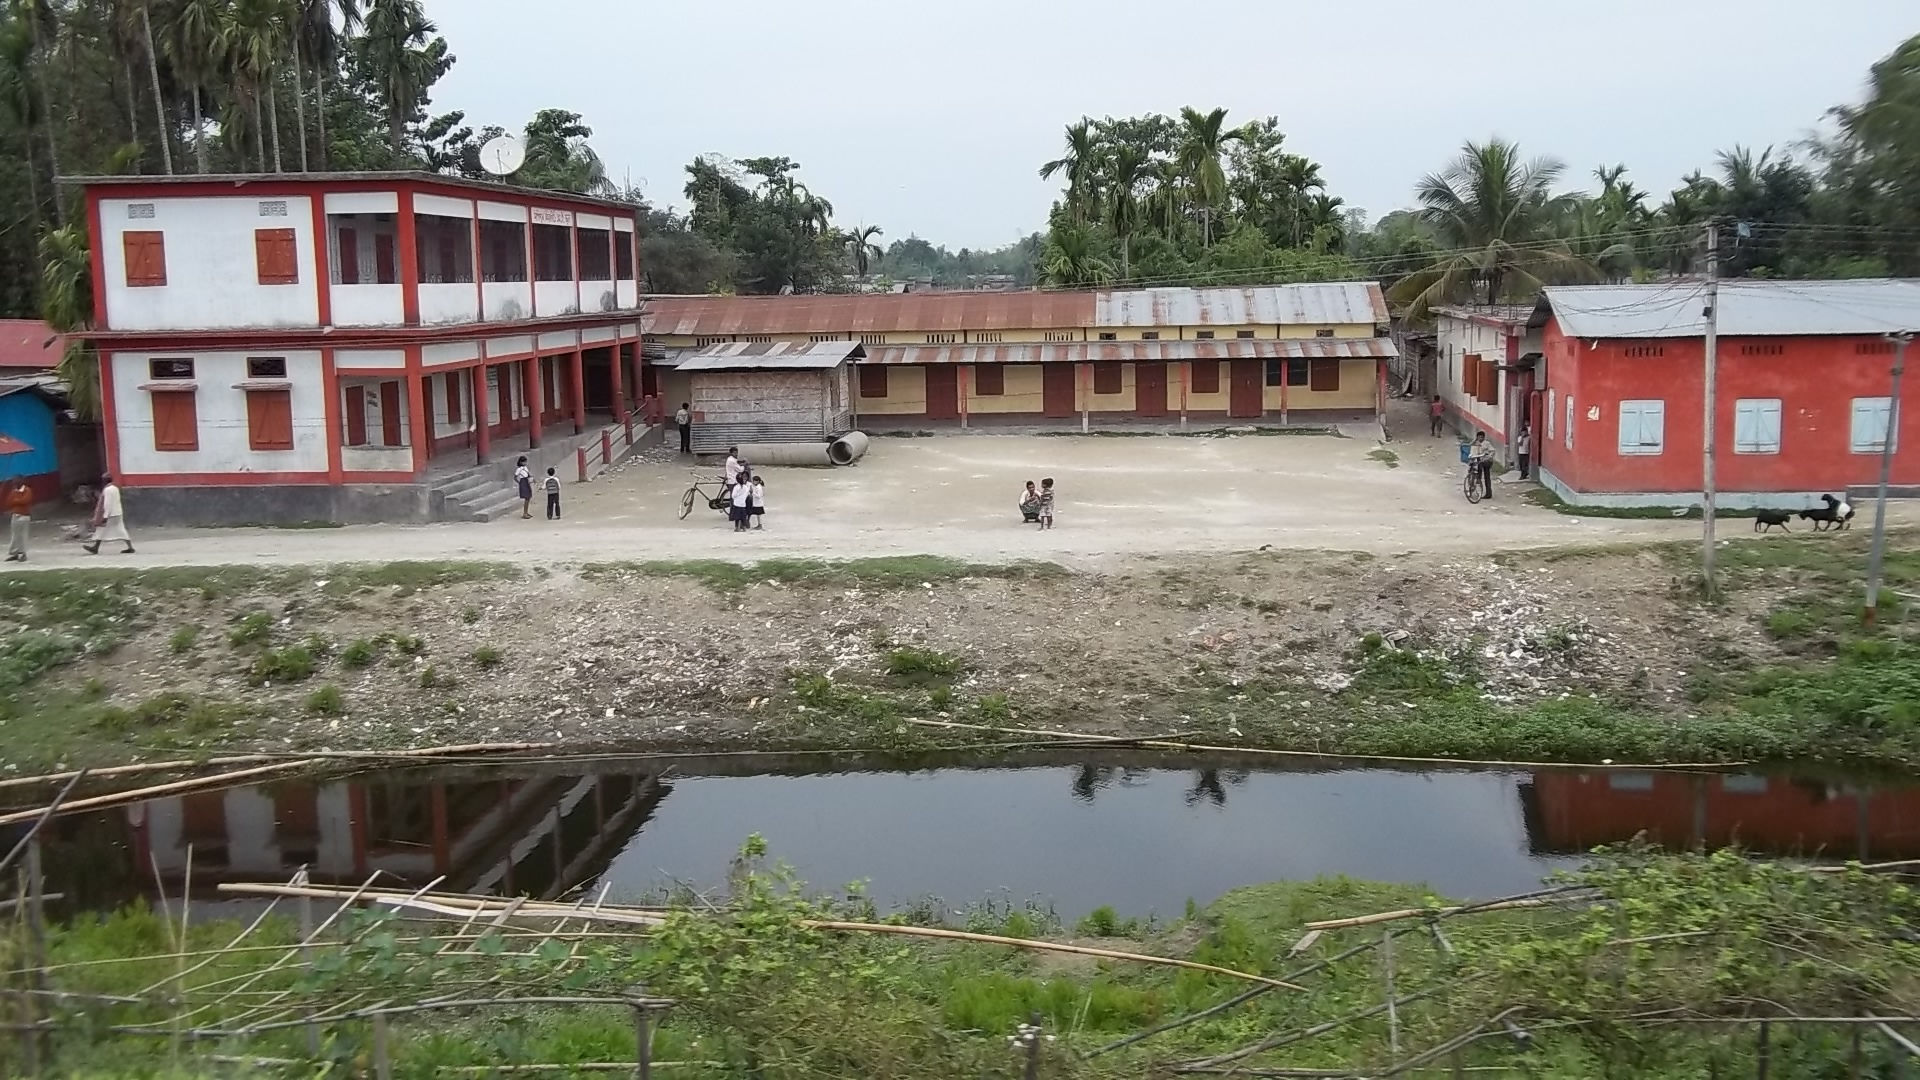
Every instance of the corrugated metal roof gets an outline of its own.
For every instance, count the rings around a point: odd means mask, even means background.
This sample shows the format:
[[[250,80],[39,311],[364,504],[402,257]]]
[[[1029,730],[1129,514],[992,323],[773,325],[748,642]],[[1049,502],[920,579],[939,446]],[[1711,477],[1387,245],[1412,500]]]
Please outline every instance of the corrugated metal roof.
[[[1252,287],[1162,288],[1099,293],[1094,325],[1105,326],[1285,325],[1384,324],[1390,320],[1379,284],[1371,282],[1311,283]]]
[[[39,320],[23,319],[0,319],[0,368],[25,368],[46,369],[55,366],[61,358],[63,350],[60,336],[47,324]]]
[[[1022,364],[1060,362],[1171,362],[1195,360],[1306,358],[1337,358],[1346,359],[1391,358],[1398,355],[1393,340],[1386,338],[1316,338],[1308,339],[1142,341],[1138,342],[1089,342],[1041,344],[872,347],[866,363],[893,364]]]
[[[1805,280],[1740,280],[1721,281],[1717,332],[1726,337],[1868,335],[1920,330],[1920,279]],[[1704,281],[1690,280],[1661,284],[1601,286],[1552,286],[1545,289],[1532,321],[1542,325],[1549,316],[1557,318],[1564,332],[1575,337],[1593,339],[1689,338],[1704,335]]]
[[[753,297],[731,296],[655,296],[646,300],[646,332],[655,335],[707,336],[765,334],[957,333],[963,331],[1149,326],[1324,325],[1382,325],[1389,321],[1383,294],[1374,282],[1222,288],[1171,288],[1098,292],[982,291]]]
[[[1452,305],[1432,308],[1433,313],[1438,316],[1462,320],[1511,327],[1527,325],[1536,311],[1535,305]]]
[[[680,359],[677,371],[762,370],[813,370],[830,369],[846,362],[864,359],[866,354],[860,343],[848,339],[820,342],[722,343],[700,349]]]

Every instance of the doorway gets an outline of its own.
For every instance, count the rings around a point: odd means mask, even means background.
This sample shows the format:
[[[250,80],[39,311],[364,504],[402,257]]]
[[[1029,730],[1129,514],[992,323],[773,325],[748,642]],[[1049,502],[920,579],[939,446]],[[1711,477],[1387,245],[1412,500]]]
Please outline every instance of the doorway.
[[[1075,412],[1074,364],[1061,362],[1043,363],[1043,416],[1050,418],[1070,418]]]
[[[957,420],[959,416],[958,389],[958,366],[953,364],[928,365],[925,370],[926,402],[926,417],[930,420]]]
[[[1261,418],[1264,413],[1263,400],[1265,363],[1257,359],[1236,359],[1231,361],[1230,378],[1229,416],[1235,418]]]
[[[1167,365],[1163,362],[1144,362],[1135,364],[1136,416],[1154,419],[1169,415],[1167,385]]]

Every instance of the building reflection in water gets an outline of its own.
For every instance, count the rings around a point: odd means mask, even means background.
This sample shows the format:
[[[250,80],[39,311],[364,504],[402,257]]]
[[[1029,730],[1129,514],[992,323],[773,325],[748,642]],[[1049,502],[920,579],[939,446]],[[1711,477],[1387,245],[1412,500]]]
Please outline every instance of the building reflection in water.
[[[1537,772],[1519,787],[1531,850],[1536,854],[1577,854],[1601,845],[1628,841],[1644,833],[1649,841],[1674,849],[1738,847],[1758,854],[1888,861],[1920,857],[1920,788],[1878,788],[1868,785],[1762,775],[1612,771],[1604,772]]]

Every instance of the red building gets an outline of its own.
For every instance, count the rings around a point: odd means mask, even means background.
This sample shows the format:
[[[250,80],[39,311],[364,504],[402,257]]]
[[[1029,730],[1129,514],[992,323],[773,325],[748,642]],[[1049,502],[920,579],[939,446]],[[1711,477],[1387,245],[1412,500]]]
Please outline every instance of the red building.
[[[1920,329],[1920,281],[1878,279],[1850,281],[1724,281],[1720,287],[1716,430],[1716,482],[1720,505],[1797,507],[1813,503],[1819,494],[1877,483],[1889,417],[1894,333]],[[1703,478],[1704,282],[1688,281],[1656,285],[1548,287],[1531,321],[1541,332],[1543,379],[1537,376],[1524,401],[1534,434],[1534,457],[1541,481],[1572,504],[1697,506]],[[1920,417],[1901,409],[1892,478],[1903,494],[1920,490]],[[1514,371],[1501,387],[1502,394],[1522,391]]]
[[[507,478],[515,454],[528,451],[539,467],[566,459],[574,440],[598,437],[589,425],[624,421],[641,389],[637,208],[609,200],[421,173],[94,177],[85,182],[95,309],[91,337],[99,348],[107,461],[136,520],[181,523],[418,520],[484,515],[496,507],[470,497],[512,501]]]

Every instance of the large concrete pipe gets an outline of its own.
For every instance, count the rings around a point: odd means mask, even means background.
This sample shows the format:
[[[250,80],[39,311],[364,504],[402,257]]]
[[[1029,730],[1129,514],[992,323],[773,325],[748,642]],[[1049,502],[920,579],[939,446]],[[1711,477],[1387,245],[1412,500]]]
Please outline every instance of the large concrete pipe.
[[[829,457],[834,465],[849,465],[856,461],[866,453],[869,445],[869,438],[865,433],[858,431],[851,431],[835,440],[829,444]]]
[[[830,454],[830,444],[825,442],[809,443],[777,443],[742,445],[739,454],[751,466],[775,465],[784,466],[829,466],[835,463]]]

